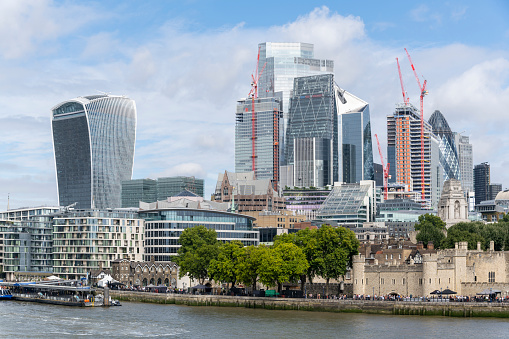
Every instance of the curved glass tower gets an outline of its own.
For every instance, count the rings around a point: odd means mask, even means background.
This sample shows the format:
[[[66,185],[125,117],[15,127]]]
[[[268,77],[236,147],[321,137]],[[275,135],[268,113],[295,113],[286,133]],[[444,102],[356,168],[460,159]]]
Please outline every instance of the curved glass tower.
[[[444,181],[451,179],[455,179],[460,180],[460,170],[457,150],[454,139],[455,139],[454,135],[449,126],[445,118],[440,111],[436,110],[431,116],[428,121],[432,128],[433,133],[440,139],[440,144],[439,146],[440,150],[439,159],[444,171]]]
[[[77,202],[77,208],[81,209],[96,208],[100,209],[121,207],[121,181],[130,180],[132,176],[135,141],[136,119],[136,109],[134,100],[122,96],[100,95],[75,98],[61,103],[52,108],[52,129],[57,177],[59,204],[65,206]]]

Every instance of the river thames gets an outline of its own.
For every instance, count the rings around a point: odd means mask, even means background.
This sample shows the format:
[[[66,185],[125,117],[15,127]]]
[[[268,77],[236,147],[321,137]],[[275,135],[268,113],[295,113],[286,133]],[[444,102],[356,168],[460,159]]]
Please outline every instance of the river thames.
[[[234,308],[202,307],[132,303],[124,302],[122,307],[99,308],[79,308],[12,301],[0,302],[0,338],[64,338],[78,336],[123,338],[137,337],[218,338],[225,337],[276,338],[316,337],[321,338],[407,338],[434,337],[459,338],[484,336],[491,338],[504,338],[509,336],[509,320],[488,318],[464,318],[370,315],[364,314],[304,312],[300,311],[277,311],[258,309]]]

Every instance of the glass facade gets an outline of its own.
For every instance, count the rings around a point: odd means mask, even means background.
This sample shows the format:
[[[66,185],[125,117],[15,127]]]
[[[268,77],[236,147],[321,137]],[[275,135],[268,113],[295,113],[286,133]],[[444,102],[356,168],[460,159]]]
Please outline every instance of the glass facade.
[[[192,176],[191,177],[181,176],[177,176],[175,177],[166,177],[157,179],[157,200],[165,200],[169,197],[175,196],[185,190],[187,190],[198,195],[202,197],[204,196],[204,179],[198,179]]]
[[[295,140],[305,138],[315,138],[314,142],[320,150],[312,155],[314,162],[323,164],[322,177],[316,181],[324,185],[331,185],[338,180],[338,120],[336,109],[334,78],[332,74],[295,78],[293,95],[290,101],[290,107],[288,127],[286,134],[285,155],[288,165],[294,165],[294,185],[300,186],[299,181],[296,160],[306,158],[298,154],[295,158],[296,149],[304,153],[303,146],[305,141],[295,143]]]
[[[235,172],[241,173],[255,171],[255,179],[270,179],[275,182],[279,182],[279,163],[280,157],[279,148],[282,132],[280,123],[283,116],[281,99],[270,97],[272,98],[263,98],[240,100],[237,105],[235,131]],[[252,108],[254,99],[254,115]],[[254,155],[253,152],[253,140],[254,142]],[[254,169],[253,168],[253,158],[254,160]]]
[[[121,181],[131,179],[133,167],[136,121],[136,109],[134,101],[126,97],[105,95],[94,95],[96,96],[81,97],[59,104],[52,109],[52,126],[59,200],[59,204],[65,206],[77,202],[80,209],[91,208],[115,208],[121,206]]]
[[[339,163],[341,167],[341,174],[340,181],[348,183],[356,183],[362,180],[374,180],[374,172],[371,129],[370,120],[369,104],[355,97],[346,91],[344,94],[349,106],[353,105],[358,106],[338,115],[338,123],[339,127],[338,136],[341,151],[339,155]],[[339,105],[340,110],[343,105]]]
[[[469,137],[461,135],[459,133],[455,133],[455,143],[457,148],[458,154],[458,159],[460,170],[460,178],[462,189],[466,192],[474,192],[473,163],[473,150],[472,145],[469,141]]]
[[[475,205],[477,205],[484,201],[489,200],[490,196],[489,192],[490,178],[490,166],[487,162],[476,165],[474,168],[474,181],[475,201]]]
[[[253,222],[255,218],[243,215],[226,212],[206,210],[188,209],[170,209],[168,210],[140,211],[140,216],[145,219],[145,260],[148,261],[153,256],[156,261],[171,261],[173,256],[177,255],[177,252],[180,246],[178,241],[180,236],[185,229],[201,225],[216,231],[218,240],[223,242],[237,240],[241,241],[246,246],[259,244],[259,235],[258,231],[253,230]]]
[[[376,204],[376,190],[374,181],[362,181],[358,184],[353,183],[343,183],[333,188],[331,192],[318,211],[317,218],[326,221],[332,221],[338,225],[351,228],[362,227],[364,222],[371,222],[375,220]]]
[[[282,110],[284,114],[282,130],[282,141],[280,144],[281,165],[286,165],[284,150],[285,144],[286,130],[288,125],[290,101],[292,94],[294,83],[294,78],[298,77],[328,73],[333,73],[334,67],[334,61],[314,58],[314,45],[307,43],[282,43],[266,42],[259,44],[259,49],[260,55],[258,69],[263,71],[260,75],[258,86],[258,93],[259,97],[282,97]]]
[[[444,116],[440,111],[436,110],[431,116],[428,121],[432,127],[433,133],[440,139],[440,156],[439,154],[440,163],[443,168],[444,181],[451,179],[455,179],[460,180],[460,170],[457,149],[453,132],[451,130]]]
[[[157,181],[150,179],[138,179],[132,180],[122,181],[122,194],[121,192],[122,203],[121,207],[125,208],[128,207],[138,207],[140,201],[149,203],[157,201]]]

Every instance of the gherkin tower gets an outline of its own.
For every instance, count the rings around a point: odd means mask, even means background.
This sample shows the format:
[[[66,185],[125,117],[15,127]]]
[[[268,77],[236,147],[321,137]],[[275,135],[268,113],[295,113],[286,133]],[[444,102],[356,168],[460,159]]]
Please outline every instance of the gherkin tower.
[[[432,128],[433,132],[440,140],[440,156],[439,154],[440,163],[443,167],[444,181],[451,179],[461,180],[460,175],[460,170],[457,150],[454,139],[454,135],[442,113],[438,109],[431,116],[428,121]]]

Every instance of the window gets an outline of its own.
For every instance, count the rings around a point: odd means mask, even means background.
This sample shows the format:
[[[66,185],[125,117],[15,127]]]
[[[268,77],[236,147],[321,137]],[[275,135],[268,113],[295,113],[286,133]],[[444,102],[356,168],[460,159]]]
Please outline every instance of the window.
[[[495,272],[489,272],[489,275],[488,282],[491,283],[495,282]]]

